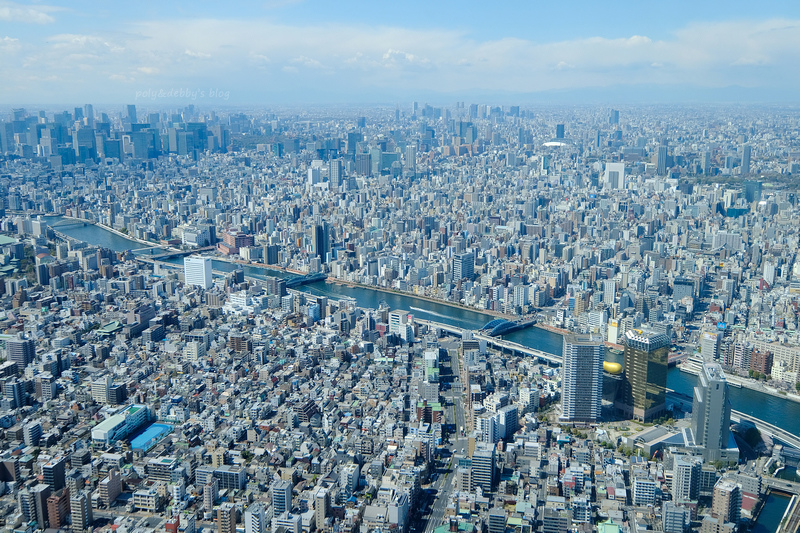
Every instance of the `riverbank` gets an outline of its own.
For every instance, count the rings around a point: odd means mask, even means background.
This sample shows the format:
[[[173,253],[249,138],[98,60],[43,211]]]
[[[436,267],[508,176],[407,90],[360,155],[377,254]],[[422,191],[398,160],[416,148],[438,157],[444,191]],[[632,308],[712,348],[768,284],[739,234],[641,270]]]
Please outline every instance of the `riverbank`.
[[[732,385],[777,397],[800,403],[800,395],[792,393],[788,393],[766,385],[759,381],[741,377],[731,374],[725,373],[726,380]],[[699,369],[693,364],[688,361],[678,365],[680,371],[694,375],[699,375]]]
[[[546,324],[537,323],[533,326],[550,332],[559,334],[563,335],[567,335],[573,333],[571,331]]]
[[[354,288],[362,288],[400,296],[415,298],[429,302],[469,311],[486,314],[500,318],[504,318],[508,320],[514,320],[519,317],[491,310],[479,309],[464,305],[423,295],[419,295],[394,289],[341,280],[336,278],[328,277],[327,283]]]

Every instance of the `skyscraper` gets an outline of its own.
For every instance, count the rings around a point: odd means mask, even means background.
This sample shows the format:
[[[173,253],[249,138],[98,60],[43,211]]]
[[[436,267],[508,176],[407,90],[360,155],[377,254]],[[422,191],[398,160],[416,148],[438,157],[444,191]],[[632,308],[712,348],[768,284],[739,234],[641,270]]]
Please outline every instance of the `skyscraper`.
[[[669,339],[664,333],[648,332],[637,329],[631,329],[625,333],[624,372],[622,399],[617,405],[624,415],[637,420],[648,422],[662,415],[666,408],[666,391]]]
[[[603,389],[602,370],[605,348],[602,341],[593,339],[588,335],[565,335],[563,343],[562,414],[560,420],[567,421],[596,422],[601,416],[601,402]]]
[[[453,259],[453,280],[456,281],[463,279],[471,280],[474,275],[474,255],[470,253],[457,254]]]
[[[212,273],[212,262],[211,258],[203,257],[193,257],[192,256],[184,258],[184,279],[186,285],[198,286],[204,289],[209,289],[213,286]]]
[[[128,105],[127,108],[127,114],[129,121],[133,124],[138,123],[137,119],[136,106],[134,105]]]
[[[320,224],[315,224],[312,228],[312,239],[313,253],[320,258],[323,263],[327,262],[327,255],[330,250],[330,231],[327,222],[323,222]]]
[[[741,175],[746,175],[750,174],[751,158],[751,144],[744,144],[742,148],[741,173]]]
[[[658,146],[657,161],[657,175],[662,176],[667,175],[667,165],[668,149],[667,145],[661,145]]]
[[[721,366],[717,363],[705,362],[702,367],[698,377],[697,384],[694,389],[691,427],[696,445],[704,448],[704,456],[707,461],[728,460],[738,460],[738,453],[734,444],[729,450],[729,434],[731,407],[728,392],[728,384]]]
[[[556,138],[559,139],[564,139],[565,137],[565,128],[564,124],[557,124],[556,127]]]

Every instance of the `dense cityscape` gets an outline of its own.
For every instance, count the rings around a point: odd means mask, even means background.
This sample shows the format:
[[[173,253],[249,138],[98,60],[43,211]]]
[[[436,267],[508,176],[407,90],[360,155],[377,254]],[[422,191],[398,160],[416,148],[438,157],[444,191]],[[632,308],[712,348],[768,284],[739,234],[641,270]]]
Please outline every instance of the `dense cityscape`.
[[[0,299],[2,398],[0,402],[0,514],[6,532],[54,530],[135,532],[304,533],[582,532],[795,531],[800,523],[800,425],[793,416],[800,398],[800,340],[796,334],[800,286],[797,109],[775,106],[536,107],[472,104],[258,110],[181,105],[165,110],[156,102],[123,107],[13,108],[0,123]]]

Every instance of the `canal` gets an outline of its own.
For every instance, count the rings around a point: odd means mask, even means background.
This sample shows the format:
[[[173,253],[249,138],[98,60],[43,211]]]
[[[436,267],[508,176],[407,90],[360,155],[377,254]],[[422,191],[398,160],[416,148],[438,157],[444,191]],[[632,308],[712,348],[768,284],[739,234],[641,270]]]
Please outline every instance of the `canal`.
[[[432,302],[412,296],[326,282],[316,282],[302,287],[303,291],[333,299],[354,298],[360,307],[377,308],[383,303],[394,309],[405,309],[421,318],[468,329],[478,329],[496,317],[482,312]],[[733,409],[746,413],[800,436],[800,404],[787,399],[748,389],[730,387],[730,395]],[[118,251],[144,248],[142,244],[115,234],[100,226],[76,223],[57,227],[62,233],[94,245],[102,246]],[[562,349],[562,338],[560,334],[533,327],[504,336],[508,340],[560,356]],[[213,266],[215,270],[227,272],[242,268],[247,276],[262,278],[266,276],[293,277],[293,274],[256,266],[247,266],[214,259]],[[691,396],[696,380],[694,375],[681,372],[676,368],[670,368],[668,374],[668,386],[678,392]],[[54,223],[61,217],[43,217],[50,223]],[[183,258],[173,258],[171,262],[182,264]]]

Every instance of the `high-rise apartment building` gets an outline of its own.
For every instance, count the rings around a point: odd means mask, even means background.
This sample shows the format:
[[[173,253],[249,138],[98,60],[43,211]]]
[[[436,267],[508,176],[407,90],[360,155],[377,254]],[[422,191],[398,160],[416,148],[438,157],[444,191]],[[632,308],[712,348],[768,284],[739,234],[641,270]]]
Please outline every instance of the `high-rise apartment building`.
[[[703,455],[707,461],[727,460],[738,460],[738,452],[734,443],[729,443],[730,437],[730,424],[731,408],[727,381],[721,366],[717,363],[705,362],[702,367],[694,390],[691,427],[695,444],[703,448]]]
[[[565,335],[563,342],[562,414],[560,420],[567,421],[594,422],[601,418],[601,404],[603,389],[602,368],[605,350],[605,346],[601,340],[596,340],[588,335]]]
[[[244,515],[245,533],[265,533],[266,529],[266,511],[264,503],[257,501],[250,505],[246,510]]]
[[[669,339],[664,333],[648,332],[638,329],[632,329],[625,332],[624,369],[622,399],[617,404],[617,408],[627,417],[646,422],[650,421],[663,415],[666,409],[666,387],[668,363]]]
[[[277,516],[285,512],[292,512],[292,485],[290,481],[286,480],[278,480],[272,484],[271,491],[272,489],[273,516]]]
[[[93,523],[93,518],[91,500],[89,496],[84,490],[75,494],[70,497],[70,502],[72,525],[73,530],[85,532],[89,530]]]
[[[220,505],[217,511],[218,533],[236,533],[236,514],[237,512],[236,507],[233,503],[225,502]]]

